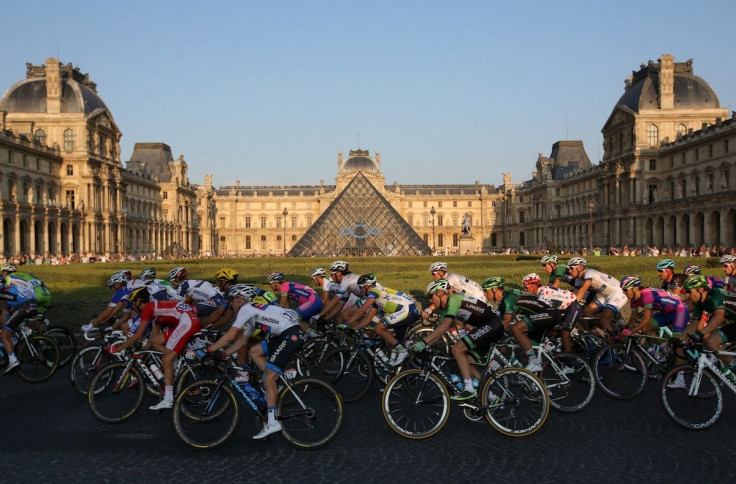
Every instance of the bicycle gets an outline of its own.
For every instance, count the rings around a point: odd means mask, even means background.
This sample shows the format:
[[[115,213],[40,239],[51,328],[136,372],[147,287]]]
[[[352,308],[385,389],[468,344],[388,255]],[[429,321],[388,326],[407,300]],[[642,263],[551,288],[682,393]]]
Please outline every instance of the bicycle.
[[[236,431],[240,422],[240,409],[237,397],[238,393],[256,416],[256,426],[260,429],[266,418],[265,406],[258,400],[265,402],[262,389],[253,386],[247,387],[236,382],[234,376],[238,368],[229,361],[217,361],[210,357],[214,365],[203,359],[203,363],[217,368],[219,373],[214,379],[197,381],[186,388],[178,395],[173,408],[173,418],[175,430],[184,443],[190,447],[200,450],[214,449],[224,444]],[[291,445],[305,449],[314,449],[327,445],[335,438],[342,424],[343,410],[341,396],[328,384],[315,378],[298,378],[293,380],[279,374],[279,382],[282,387],[279,391],[277,407],[278,419],[282,426],[281,436]],[[258,393],[252,396],[246,389]]]
[[[13,336],[16,357],[20,363],[15,369],[15,373],[27,382],[38,383],[48,380],[57,370],[59,366],[59,351],[54,340],[48,337],[36,333],[26,322],[21,322]]]
[[[691,430],[702,430],[712,427],[719,419],[723,413],[724,405],[723,388],[728,388],[736,395],[736,384],[723,374],[720,368],[721,363],[715,355],[736,356],[736,351],[716,351],[704,350],[701,344],[693,344],[683,343],[686,356],[690,363],[678,366],[672,369],[664,376],[660,389],[660,398],[667,414],[680,425]],[[684,378],[684,385],[679,386],[674,383],[678,374],[682,374]]]
[[[88,392],[90,384],[96,373],[103,367],[115,361],[122,362],[123,360],[119,357],[115,357],[107,352],[105,348],[112,344],[120,344],[126,340],[122,330],[117,330],[102,335],[103,342],[88,346],[79,351],[74,357],[71,363],[70,370],[70,380],[76,391],[86,395]],[[86,341],[91,342],[98,340],[84,333],[83,336]]]
[[[657,378],[666,373],[674,357],[667,344],[663,345],[664,353],[652,356],[642,343],[649,341],[655,344],[667,343],[670,338],[664,337],[666,330],[661,327],[659,336],[640,334],[633,334],[624,337],[623,342],[610,344],[600,349],[594,358],[592,365],[597,385],[601,390],[612,398],[621,399],[630,399],[635,397],[643,391],[651,375]]]
[[[77,341],[75,335],[67,327],[52,324],[46,315],[53,306],[49,306],[43,313],[38,313],[27,320],[40,334],[53,339],[57,345],[60,354],[59,367],[62,368],[66,366],[71,362],[75,355],[77,350]]]
[[[540,379],[527,370],[512,366],[499,350],[498,345],[494,345],[483,363],[479,362],[475,366],[483,366],[478,395],[472,399],[458,403],[468,420],[477,421],[484,417],[493,428],[505,435],[517,437],[531,435],[540,429],[548,417],[550,404],[547,391]],[[457,395],[462,391],[453,384],[445,369],[448,358],[433,348],[427,348],[420,356],[421,368],[413,368],[399,372],[388,383],[382,396],[382,412],[387,423],[397,434],[410,439],[422,439],[430,437],[440,431],[448,420],[450,409],[450,392]]]

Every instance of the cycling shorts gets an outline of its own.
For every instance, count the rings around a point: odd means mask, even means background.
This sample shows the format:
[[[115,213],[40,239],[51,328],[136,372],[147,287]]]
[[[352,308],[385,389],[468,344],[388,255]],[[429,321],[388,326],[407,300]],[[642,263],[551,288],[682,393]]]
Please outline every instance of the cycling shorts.
[[[192,335],[202,330],[201,329],[201,325],[199,320],[195,314],[191,313],[182,313],[177,326],[171,330],[168,330],[163,333],[166,344],[166,348],[172,350],[178,354],[182,352]]]
[[[304,342],[303,335],[298,325],[287,329],[278,336],[271,335],[267,340],[262,341],[261,346],[264,354],[267,358],[267,368],[281,375],[285,366],[289,361],[292,355],[301,348]]]

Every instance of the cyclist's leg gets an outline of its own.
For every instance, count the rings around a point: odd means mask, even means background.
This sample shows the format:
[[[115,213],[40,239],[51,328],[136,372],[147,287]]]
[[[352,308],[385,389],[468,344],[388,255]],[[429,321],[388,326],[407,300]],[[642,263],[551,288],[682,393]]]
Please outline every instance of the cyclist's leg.
[[[35,301],[29,300],[25,300],[13,305],[9,304],[8,305],[12,311],[2,329],[2,340],[7,352],[9,363],[8,367],[5,372],[7,373],[19,364],[14,351],[14,346],[12,340],[12,335],[20,324],[26,317],[31,316],[36,313],[36,306]]]

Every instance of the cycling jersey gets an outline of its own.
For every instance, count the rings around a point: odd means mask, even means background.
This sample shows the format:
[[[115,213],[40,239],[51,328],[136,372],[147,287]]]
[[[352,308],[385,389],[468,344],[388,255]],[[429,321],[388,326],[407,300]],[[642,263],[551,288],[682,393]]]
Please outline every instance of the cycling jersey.
[[[670,292],[681,292],[683,289],[685,280],[689,277],[684,274],[673,274],[671,281],[662,281],[661,289]]]
[[[499,317],[499,313],[490,305],[470,296],[459,294],[450,294],[448,297],[447,306],[443,311],[443,317],[450,317],[469,324],[472,326],[480,326],[488,322],[490,319]]]
[[[289,300],[295,301],[298,305],[296,311],[301,319],[306,321],[314,315],[319,313],[322,309],[322,301],[317,294],[315,290],[310,287],[294,282],[284,282],[279,285],[279,291],[283,297],[285,293]]]
[[[450,287],[454,289],[456,293],[468,295],[477,299],[485,303],[487,300],[481,285],[474,281],[462,275],[454,273],[446,273],[445,278],[449,283]]]
[[[227,302],[221,291],[214,285],[206,281],[198,280],[188,280],[181,283],[177,290],[177,297],[197,303],[210,300],[215,302],[219,306],[227,306]]]
[[[177,326],[183,313],[190,313],[196,318],[193,307],[179,300],[161,301],[155,301],[147,302],[141,310],[140,317],[141,322],[148,324],[151,323],[163,326]]]
[[[379,318],[387,327],[395,326],[400,323],[405,324],[409,324],[414,321],[419,317],[415,302],[411,297],[403,292],[377,285],[372,288],[368,293],[366,299],[373,299],[375,307],[380,311]]]
[[[524,292],[516,289],[505,289],[502,299],[498,306],[498,312],[502,315],[515,313],[517,309],[517,305],[520,300],[532,300],[536,301],[537,297],[533,294]]]
[[[722,289],[710,289],[707,293],[705,298],[701,301],[693,304],[693,308],[692,315],[694,319],[700,319],[704,317],[709,320],[715,311],[722,309],[724,310],[725,324],[730,324],[736,322],[736,294],[728,292]]]
[[[632,309],[641,307],[646,310],[650,310],[655,313],[652,317],[659,326],[672,326],[672,330],[676,332],[681,332],[689,322],[690,314],[688,309],[679,298],[661,289],[653,288],[642,288],[640,291],[640,298],[637,300],[631,300],[630,305]]]
[[[730,276],[724,276],[722,280],[724,284],[722,288],[723,289],[731,293],[736,292],[736,277]]]
[[[552,307],[563,310],[568,308],[571,305],[576,302],[576,296],[573,292],[549,286],[542,286],[538,288],[537,297],[538,299]]]
[[[335,286],[335,293],[342,303],[348,302],[351,294],[359,298],[360,296],[360,289],[357,283],[360,276],[354,273],[344,274],[342,281]]]
[[[170,284],[166,284],[167,281],[159,279],[135,279],[128,281],[127,288],[131,290],[141,287],[146,287],[152,299],[163,300],[173,299],[177,298],[177,292]]]
[[[43,281],[30,274],[21,272],[15,272],[7,275],[6,278],[6,285],[11,286],[21,286],[33,292],[33,296],[40,312],[44,312],[50,304],[52,299],[51,293]]]
[[[296,312],[292,310],[273,305],[258,305],[249,303],[242,306],[238,312],[232,326],[239,329],[244,328],[244,334],[249,337],[256,329],[260,329],[263,334],[278,336],[288,329],[299,325],[299,318]]]
[[[568,284],[572,285],[572,281],[575,279],[568,272],[568,267],[565,265],[558,265],[555,269],[549,276],[548,280],[550,285],[554,283],[557,278],[561,278],[561,282],[569,283]]]
[[[588,268],[584,271],[582,278],[586,281],[590,281],[590,286],[594,292],[600,295],[607,296],[613,295],[614,293],[621,292],[620,281],[609,275],[594,269]]]
[[[113,308],[117,306],[121,301],[128,301],[128,295],[133,290],[126,287],[124,287],[114,292],[112,297],[108,306]]]
[[[336,291],[337,285],[331,278],[327,277],[323,277],[322,287],[322,291],[326,293],[333,293],[333,295]]]

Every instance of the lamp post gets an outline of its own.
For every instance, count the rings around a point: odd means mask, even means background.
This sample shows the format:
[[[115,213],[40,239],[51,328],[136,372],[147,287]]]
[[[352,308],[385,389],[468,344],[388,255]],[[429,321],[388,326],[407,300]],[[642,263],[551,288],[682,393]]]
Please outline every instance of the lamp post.
[[[286,252],[286,218],[288,215],[288,211],[285,207],[282,213],[283,217],[283,229],[284,233],[283,240],[283,254],[285,258]]]
[[[589,211],[589,250],[592,251],[593,249],[593,211],[594,205],[592,200],[590,200],[588,205]]]
[[[432,206],[430,212],[432,219],[432,247],[433,255],[436,250],[435,241],[435,219],[436,211],[434,207],[435,206]]]

